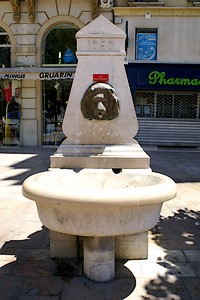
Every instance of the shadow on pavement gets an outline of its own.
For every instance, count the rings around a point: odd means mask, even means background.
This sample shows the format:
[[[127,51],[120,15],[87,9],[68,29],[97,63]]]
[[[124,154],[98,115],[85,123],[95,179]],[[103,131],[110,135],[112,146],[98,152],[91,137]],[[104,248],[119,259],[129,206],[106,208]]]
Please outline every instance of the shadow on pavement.
[[[47,299],[56,300],[60,299],[77,300],[81,299],[94,300],[121,300],[129,296],[136,286],[136,282],[132,273],[121,263],[117,265],[116,275],[114,280],[104,283],[96,283],[88,279],[82,274],[79,276],[70,275],[60,276],[54,276],[55,261],[51,259],[49,249],[49,231],[43,227],[41,231],[38,231],[30,235],[24,240],[15,240],[7,241],[0,250],[1,259],[0,262],[1,267],[0,270],[0,298],[4,300],[33,299]]]
[[[37,149],[25,148],[21,148],[23,149],[9,150],[10,149],[5,150],[5,149],[1,150],[0,154],[4,154],[5,159],[10,160],[9,168],[15,170],[13,173],[16,173],[16,175],[5,177],[1,180],[6,180],[13,181],[13,185],[22,185],[23,181],[28,177],[36,173],[48,170],[50,166],[50,155],[54,153],[56,149],[41,148]],[[12,164],[13,157],[16,157],[14,156],[19,156],[18,162]]]
[[[199,269],[200,265],[199,249],[200,243],[200,212],[186,209],[181,209],[173,216],[165,217],[161,217],[159,223],[151,230],[152,238],[156,244],[162,247],[165,251],[165,257],[158,259],[157,264],[166,270],[164,275],[159,275],[154,279],[149,281],[145,286],[146,293],[149,297],[143,297],[140,299],[174,299],[195,300],[200,299],[200,273]]]

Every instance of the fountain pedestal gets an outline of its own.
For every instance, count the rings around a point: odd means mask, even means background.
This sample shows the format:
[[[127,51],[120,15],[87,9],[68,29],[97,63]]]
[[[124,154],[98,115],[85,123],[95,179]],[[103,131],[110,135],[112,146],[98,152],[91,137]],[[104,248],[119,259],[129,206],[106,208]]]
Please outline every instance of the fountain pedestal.
[[[80,169],[84,168],[105,169],[129,169],[141,172],[150,172],[150,160],[148,156],[134,138],[138,129],[138,125],[131,94],[124,66],[125,50],[124,51],[125,33],[102,16],[100,16],[77,33],[77,50],[78,64],[73,83],[63,124],[63,129],[67,138],[57,150],[55,154],[51,156],[51,168],[62,168]],[[92,97],[87,99],[87,90],[90,85],[95,85],[98,81],[108,83],[114,88],[115,98],[118,97],[118,115],[112,119],[109,119],[112,115],[112,111],[108,109],[108,119],[99,119],[94,110],[90,110],[90,106],[95,107],[95,105]],[[147,238],[140,234],[126,237],[123,243],[123,236],[116,240],[116,256],[122,258],[139,258],[138,249],[140,249],[141,259],[147,257]],[[59,237],[57,233],[57,247],[51,241],[51,252],[59,256],[63,255],[61,250],[59,254],[59,243],[62,250],[63,236]],[[81,109],[85,99],[92,104],[87,107],[84,116]],[[105,97],[109,96],[106,92],[98,90],[94,97]],[[69,238],[68,236],[65,243],[69,245]],[[106,106],[105,98],[101,101]],[[92,116],[88,120],[87,115]]]
[[[39,216],[43,224],[51,230],[50,239],[51,256],[55,257],[68,258],[76,257],[79,250],[77,241],[83,241],[84,272],[90,279],[101,282],[111,280],[114,276],[115,258],[133,259],[147,257],[148,242],[146,233],[158,222],[161,207],[163,202],[173,198],[176,193],[175,183],[168,177],[151,172],[149,158],[134,138],[138,129],[138,125],[132,98],[124,66],[125,50],[125,33],[101,15],[86,26],[77,33],[77,53],[78,63],[63,123],[63,128],[66,138],[62,144],[51,158],[50,170],[30,177],[23,183],[23,194],[28,198],[36,202]]]

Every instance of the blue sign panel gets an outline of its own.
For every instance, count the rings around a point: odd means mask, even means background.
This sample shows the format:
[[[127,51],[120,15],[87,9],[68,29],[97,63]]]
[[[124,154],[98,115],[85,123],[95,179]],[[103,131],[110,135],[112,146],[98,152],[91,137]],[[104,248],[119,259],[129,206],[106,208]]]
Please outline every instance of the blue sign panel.
[[[136,48],[136,60],[156,60],[157,58],[157,33],[137,33]]]
[[[147,64],[141,63],[133,64],[129,63],[126,67],[127,74],[130,86],[132,91],[136,89],[141,90],[185,90],[189,91],[196,90],[194,91],[200,90],[200,69],[199,65],[167,64]]]

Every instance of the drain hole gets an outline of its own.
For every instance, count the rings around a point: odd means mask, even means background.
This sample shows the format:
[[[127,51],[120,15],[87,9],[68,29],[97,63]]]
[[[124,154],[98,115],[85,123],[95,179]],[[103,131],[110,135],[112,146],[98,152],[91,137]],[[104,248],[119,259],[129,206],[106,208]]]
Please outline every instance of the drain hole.
[[[112,168],[113,173],[118,174],[122,172],[122,169],[118,168],[114,168],[113,170]]]

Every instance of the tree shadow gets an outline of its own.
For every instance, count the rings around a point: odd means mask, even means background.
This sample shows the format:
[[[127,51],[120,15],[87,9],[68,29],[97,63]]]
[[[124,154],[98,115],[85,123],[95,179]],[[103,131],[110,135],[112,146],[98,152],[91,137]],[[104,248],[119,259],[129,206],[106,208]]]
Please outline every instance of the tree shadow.
[[[52,148],[38,148],[34,149],[34,147],[32,148],[28,148],[24,147],[26,148],[16,149],[1,149],[1,150],[0,154],[4,154],[5,160],[7,160],[6,165],[7,169],[8,168],[15,171],[12,171],[12,175],[11,176],[4,177],[0,180],[5,181],[12,181],[12,185],[22,185],[23,181],[28,177],[36,173],[48,170],[50,166],[50,156],[54,153],[56,149]],[[18,162],[16,162],[12,164],[13,158],[14,157],[15,159],[17,155],[18,157]]]
[[[187,209],[181,209],[173,215],[175,216],[161,217],[159,222],[151,231],[151,237],[153,241],[164,249],[165,256],[157,259],[157,264],[165,269],[165,274],[159,274],[156,278],[149,281],[145,286],[146,293],[149,297],[143,296],[140,298],[145,300],[150,299],[172,299],[170,300],[182,299],[186,300],[193,299],[200,299],[200,280],[199,276],[200,274],[199,270],[200,264],[199,252],[200,242],[200,211],[189,210]]]
[[[104,283],[98,283],[90,280],[81,272],[76,276],[71,272],[70,265],[65,264],[70,270],[63,275],[55,275],[55,267],[56,261],[51,259],[49,247],[49,230],[43,226],[41,230],[33,233],[23,240],[14,240],[6,241],[0,251],[0,298],[5,300],[10,299],[18,299],[22,300],[29,299],[62,299],[82,299],[109,300],[113,299],[117,300],[121,300],[130,295],[136,286],[136,282],[135,278],[128,268],[125,267],[123,261],[119,262],[116,267],[116,275],[114,279]]]

